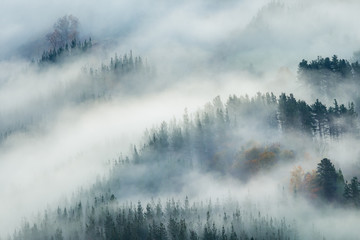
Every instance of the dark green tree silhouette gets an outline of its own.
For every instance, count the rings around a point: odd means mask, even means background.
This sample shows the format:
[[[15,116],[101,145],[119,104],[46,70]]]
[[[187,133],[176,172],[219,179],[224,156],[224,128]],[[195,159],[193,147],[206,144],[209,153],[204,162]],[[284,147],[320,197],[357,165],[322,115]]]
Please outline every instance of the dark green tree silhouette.
[[[337,184],[337,180],[338,176],[337,174],[334,166],[330,160],[326,158],[323,158],[317,167],[317,182],[320,188],[321,194],[323,198],[329,200],[327,201],[331,201],[334,200],[336,196]]]

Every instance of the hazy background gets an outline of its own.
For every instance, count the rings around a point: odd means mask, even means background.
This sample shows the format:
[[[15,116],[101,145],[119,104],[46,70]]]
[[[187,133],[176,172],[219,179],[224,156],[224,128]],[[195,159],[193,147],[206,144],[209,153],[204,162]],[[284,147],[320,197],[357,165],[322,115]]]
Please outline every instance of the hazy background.
[[[303,59],[314,59],[318,56],[329,56],[336,54],[341,58],[351,58],[354,51],[360,50],[360,33],[358,26],[360,3],[354,0],[286,1],[251,0],[203,1],[160,1],[154,2],[137,0],[131,1],[31,1],[6,0],[0,2],[0,125],[4,128],[16,123],[25,126],[26,131],[14,132],[0,144],[0,233],[6,234],[21,221],[22,217],[41,211],[47,206],[55,205],[60,197],[66,197],[78,188],[92,183],[98,174],[105,174],[107,167],[106,162],[128,152],[131,143],[138,143],[145,129],[175,117],[181,117],[186,107],[192,113],[219,94],[225,101],[229,94],[247,94],[251,96],[258,92],[272,91],[278,96],[281,92],[294,93],[297,98],[313,100],[296,79],[297,64]],[[147,59],[156,70],[155,90],[135,95],[117,96],[111,101],[88,103],[76,105],[63,100],[63,93],[81,78],[81,68],[85,66],[98,66],[109,59],[116,52],[121,55],[130,51]],[[33,70],[29,63],[32,58],[37,59],[48,47],[44,36],[50,32],[55,21],[66,14],[71,14],[79,18],[81,38],[92,37],[93,42],[97,44],[93,56],[40,72]],[[337,157],[340,151],[332,151],[328,157]]]

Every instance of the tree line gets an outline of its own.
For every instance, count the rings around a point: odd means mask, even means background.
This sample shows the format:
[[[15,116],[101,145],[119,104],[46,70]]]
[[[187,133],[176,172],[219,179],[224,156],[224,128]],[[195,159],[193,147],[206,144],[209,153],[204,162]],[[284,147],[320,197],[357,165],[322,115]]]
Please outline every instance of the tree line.
[[[109,60],[109,64],[102,63],[100,68],[89,68],[88,73],[93,77],[101,78],[110,77],[119,79],[120,78],[132,74],[138,74],[142,73],[143,74],[150,73],[150,68],[146,60],[145,64],[141,56],[134,56],[131,50],[129,54],[124,54],[121,58],[117,54]]]
[[[46,211],[43,217],[36,222],[32,223],[24,221],[21,228],[16,231],[9,239],[16,240],[39,240],[43,239],[60,240],[70,239],[75,240],[85,239],[90,240],[114,240],[121,239],[130,240],[134,239],[165,240],[222,240],[285,239],[298,239],[298,233],[295,226],[287,222],[284,218],[280,219],[274,218],[264,215],[259,211],[239,209],[236,202],[229,202],[222,204],[218,202],[212,203],[210,199],[206,202],[195,202],[191,203],[187,197],[182,202],[169,199],[164,202],[152,200],[143,206],[139,200],[137,204],[129,203],[122,204],[111,194],[107,194],[94,197],[92,201],[84,205],[79,201],[69,208],[59,208],[54,211]]]
[[[339,59],[337,55],[333,55],[331,58],[327,57],[326,58],[320,57],[314,60],[308,61],[304,59],[298,64],[298,78],[315,96],[320,95],[330,100],[336,98],[346,98],[356,103],[357,107],[360,107],[360,100],[359,96],[360,90],[360,65],[358,61],[352,62],[345,59]]]
[[[146,131],[145,136],[141,144],[134,147],[130,157],[120,157],[114,161],[114,175],[118,175],[117,167],[131,163],[138,165],[145,164],[155,172],[157,177],[163,176],[165,172],[158,172],[157,167],[166,168],[170,173],[165,176],[173,180],[172,168],[176,173],[185,172],[190,168],[197,166],[204,171],[214,171],[224,174],[229,174],[241,180],[246,181],[258,173],[272,169],[281,163],[292,163],[296,158],[296,151],[286,148],[279,143],[265,144],[244,140],[241,132],[243,128],[253,131],[262,131],[261,138],[267,135],[281,134],[296,133],[300,137],[312,141],[325,141],[330,138],[338,139],[347,134],[357,134],[357,116],[352,107],[346,108],[343,104],[336,106],[327,108],[318,100],[310,106],[304,101],[296,100],[292,94],[288,95],[282,94],[278,100],[273,94],[258,94],[254,98],[230,96],[225,105],[218,96],[210,103],[206,104],[203,110],[191,115],[185,110],[182,121],[173,120],[169,122],[163,122],[158,126]],[[145,185],[154,192],[158,191],[160,187],[149,182]]]
[[[287,131],[298,131],[302,133],[303,129],[290,124],[291,119],[296,119],[286,109],[288,104],[298,106],[302,101],[293,100],[293,96],[285,96],[286,101],[280,104],[280,100],[271,93],[263,94],[258,93],[254,98],[230,96],[225,105],[218,96],[212,102],[205,105],[204,109],[191,115],[186,110],[181,121],[162,122],[158,127],[147,131],[142,144],[134,147],[130,157],[121,155],[112,164],[108,178],[96,182],[90,190],[80,193],[70,205],[66,205],[54,210],[47,210],[41,219],[32,223],[26,222],[13,234],[12,239],[184,239],[299,239],[296,227],[290,225],[285,219],[275,219],[261,214],[257,211],[238,210],[236,206],[230,207],[223,205],[206,205],[199,203],[190,204],[188,199],[183,202],[168,200],[163,207],[162,203],[152,201],[144,205],[140,204],[122,203],[121,199],[125,199],[128,193],[140,193],[146,196],[159,196],[163,193],[174,194],[178,193],[184,185],[190,183],[184,180],[184,175],[196,167],[200,171],[230,174],[243,181],[247,181],[254,175],[272,168],[279,164],[293,161],[296,153],[277,144],[244,143],[237,129],[253,124],[257,127],[264,124],[275,132],[279,132],[279,127],[283,125],[281,134],[287,134]],[[323,160],[315,173],[300,175],[296,190],[299,195],[303,191],[311,197],[332,202],[343,196],[350,204],[359,194],[354,186],[359,183],[353,179],[350,183],[344,182],[341,171],[336,171],[330,160]],[[279,120],[282,113],[287,122]]]
[[[225,105],[223,104],[220,97],[216,97],[212,103],[206,104],[203,111],[200,111],[191,116],[185,111],[182,122],[172,121],[168,123],[164,122],[157,127],[147,131],[147,136],[140,150],[143,154],[148,154],[148,159],[157,159],[160,157],[155,154],[162,154],[168,152],[184,152],[184,155],[191,152],[199,161],[213,159],[217,152],[226,152],[227,148],[232,155],[234,149],[230,150],[231,144],[237,136],[233,133],[242,128],[258,128],[259,126],[271,135],[281,130],[282,134],[292,133],[296,133],[303,137],[307,137],[313,140],[319,139],[324,142],[327,139],[338,139],[344,135],[349,134],[357,136],[358,132],[358,121],[357,114],[354,109],[354,104],[350,103],[347,107],[343,104],[339,104],[334,99],[334,106],[327,107],[318,100],[314,103],[310,105],[301,100],[296,100],[293,94],[287,95],[283,93],[278,99],[274,94],[270,93],[262,94],[258,93],[256,96],[250,99],[248,96],[238,97],[234,95],[229,97]],[[137,149],[134,150],[135,162],[139,162],[141,158]],[[226,156],[227,160],[232,157]]]
[[[148,65],[147,61],[143,62],[143,58],[140,56],[133,56],[132,51],[128,54],[124,54],[121,58],[116,53],[114,57],[111,57],[109,63],[103,63],[98,67],[83,68],[83,86],[77,87],[82,90],[82,101],[90,99],[110,99],[115,96],[146,91],[154,82],[154,72]]]
[[[309,62],[304,59],[299,63],[298,70],[299,78],[309,84],[313,87],[317,88],[321,92],[327,94],[334,94],[334,91],[336,91],[336,87],[338,87],[345,83],[356,83],[358,86],[360,79],[360,65],[358,61],[351,63],[347,60],[338,58],[337,55],[333,55],[330,60],[330,57],[322,58],[324,57],[319,57],[315,60]]]
[[[53,48],[47,51],[44,51],[41,57],[38,62],[41,65],[57,63],[61,62],[66,58],[77,56],[81,54],[82,53],[86,52],[92,48],[92,40],[90,37],[88,40],[84,40],[83,42],[78,41],[75,39],[71,40],[70,44],[66,43],[62,46],[60,46],[57,48]]]
[[[288,96],[281,94],[278,101],[278,116],[280,127],[283,131],[288,131],[292,130],[299,131],[305,134],[322,139],[331,138],[338,138],[345,134],[358,134],[358,115],[355,111],[355,107],[354,103],[349,103],[347,107],[343,104],[339,104],[335,98],[333,106],[327,107],[317,99],[313,104],[309,105],[304,101],[300,100],[296,100],[292,93]]]

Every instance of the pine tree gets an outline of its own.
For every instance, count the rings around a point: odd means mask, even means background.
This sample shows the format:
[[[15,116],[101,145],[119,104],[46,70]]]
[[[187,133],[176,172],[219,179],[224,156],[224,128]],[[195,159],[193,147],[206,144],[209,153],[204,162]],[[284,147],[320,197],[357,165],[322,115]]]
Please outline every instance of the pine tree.
[[[179,232],[179,226],[177,222],[174,218],[170,216],[169,222],[167,227],[170,237],[170,239],[175,240],[177,239]]]
[[[317,98],[316,101],[311,107],[313,116],[314,116],[315,123],[313,127],[315,133],[316,133],[319,135],[320,139],[327,137],[328,131],[327,124],[328,120],[327,115],[327,110],[326,106],[321,103]]]
[[[221,239],[222,240],[227,240],[228,239],[226,233],[225,228],[226,227],[222,226]]]
[[[181,219],[183,220],[180,220],[180,227],[179,238],[177,239],[182,240],[186,240],[187,238],[187,228],[185,219]]]
[[[190,232],[190,240],[199,240],[199,238],[196,232],[192,230]]]
[[[115,228],[115,224],[111,215],[110,214],[110,213],[107,209],[106,213],[104,225],[105,235],[105,239],[108,240],[114,240],[118,239],[117,236],[116,230]]]
[[[95,214],[95,210],[93,206],[92,209],[92,210],[88,217],[88,223],[86,223],[85,228],[85,233],[86,239],[93,240],[91,239],[95,239],[96,235],[96,231]]]
[[[230,238],[229,240],[238,240],[237,234],[236,233],[234,229],[234,227],[235,226],[231,225],[231,229]]]
[[[321,160],[322,161],[318,164],[317,171],[317,182],[319,186],[321,189],[322,196],[326,199],[330,201],[334,200],[336,196],[337,184],[337,180],[338,176],[337,174],[334,166],[329,159],[325,158]]]
[[[160,224],[157,230],[156,239],[159,240],[165,240],[169,239],[167,237],[167,232],[165,226],[161,221]]]
[[[62,232],[63,231],[59,228],[57,228],[54,236],[54,240],[64,240]]]

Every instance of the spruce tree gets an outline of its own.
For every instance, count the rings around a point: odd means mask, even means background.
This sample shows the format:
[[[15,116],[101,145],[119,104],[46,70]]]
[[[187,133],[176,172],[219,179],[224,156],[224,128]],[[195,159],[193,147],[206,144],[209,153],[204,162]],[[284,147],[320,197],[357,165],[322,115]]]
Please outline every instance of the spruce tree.
[[[337,174],[334,166],[329,159],[325,158],[321,160],[322,161],[318,164],[317,171],[317,182],[321,190],[322,197],[330,201],[334,200],[336,196],[337,184],[337,180],[338,176]]]

